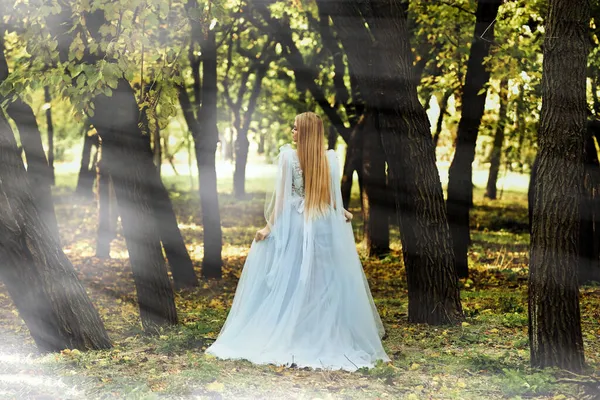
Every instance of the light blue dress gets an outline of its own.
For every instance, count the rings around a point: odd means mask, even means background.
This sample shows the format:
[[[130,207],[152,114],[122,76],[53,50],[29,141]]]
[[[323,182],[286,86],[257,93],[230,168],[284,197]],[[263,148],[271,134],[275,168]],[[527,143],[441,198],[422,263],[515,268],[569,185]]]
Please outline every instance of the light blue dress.
[[[352,371],[362,367],[372,367],[377,360],[389,361],[380,341],[385,331],[375,306],[358,256],[350,223],[345,221],[341,196],[339,164],[334,150],[326,152],[330,170],[332,194],[331,205],[327,214],[311,219],[304,219],[304,189],[302,173],[296,151],[288,145],[281,148],[277,181],[274,193],[264,210],[272,231],[265,241],[253,242],[241,275],[230,312],[217,339],[205,352],[223,359],[245,359],[257,364],[270,364]]]

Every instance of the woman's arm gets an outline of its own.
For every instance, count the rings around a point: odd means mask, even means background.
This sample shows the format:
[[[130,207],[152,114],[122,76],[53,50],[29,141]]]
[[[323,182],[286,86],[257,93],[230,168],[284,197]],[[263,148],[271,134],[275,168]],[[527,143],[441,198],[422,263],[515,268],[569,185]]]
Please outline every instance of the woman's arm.
[[[343,209],[343,213],[345,218],[346,218],[346,222],[350,222],[353,218],[353,214],[348,211],[345,209]]]
[[[286,185],[290,184],[288,174],[289,174],[288,159],[290,155],[288,151],[282,151],[280,154],[280,159],[278,164],[279,168],[277,181],[275,185],[275,193],[274,198],[272,201],[272,207],[266,215],[267,222],[266,226],[258,231],[255,236],[255,240],[258,241],[265,240],[271,232],[271,227],[276,224],[283,210],[286,194]]]

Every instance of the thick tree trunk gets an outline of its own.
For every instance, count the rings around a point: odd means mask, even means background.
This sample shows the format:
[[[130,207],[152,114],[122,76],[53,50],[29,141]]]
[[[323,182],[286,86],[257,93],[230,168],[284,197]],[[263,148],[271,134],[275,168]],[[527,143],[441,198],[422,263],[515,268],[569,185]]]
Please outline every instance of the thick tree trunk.
[[[439,109],[440,107],[440,112],[436,122],[436,127],[433,138],[434,148],[437,148],[442,129],[444,116],[447,114],[448,101],[453,92],[452,90],[447,90],[443,95],[440,104]]]
[[[41,135],[38,127],[36,118],[30,106],[18,98],[17,100],[9,104],[7,108],[8,114],[15,122],[19,131],[22,146],[25,152],[27,163],[27,174],[30,181],[33,198],[36,203],[40,215],[44,220],[54,238],[60,242],[60,236],[54,206],[51,187],[52,183],[52,172],[49,167],[43,147]]]
[[[508,92],[508,78],[503,78],[500,83],[500,91],[499,95],[500,101],[500,106],[498,118],[490,160],[490,167],[485,196],[490,199],[495,200],[497,197],[497,181],[501,162],[502,148],[504,141],[504,133],[507,120]]]
[[[418,98],[411,55],[411,50],[406,23],[406,14],[401,2],[382,1],[372,1],[374,13],[374,36],[381,45],[385,74],[380,87],[385,89],[379,99],[382,110],[379,123],[381,139],[389,166],[389,183],[396,195],[396,202],[409,290],[409,321],[414,322],[424,322],[432,324],[455,324],[463,318],[457,279],[454,267],[448,224],[444,214],[444,204],[441,184],[435,161],[435,151],[431,137],[428,118]]]
[[[362,179],[363,183],[362,198],[362,205],[364,225],[364,235],[368,257],[379,257],[389,253],[389,206],[387,188],[386,165],[380,138],[377,129],[376,122],[378,118],[377,111],[368,110],[364,130],[362,136],[363,140],[362,151]]]
[[[468,276],[468,248],[470,244],[469,214],[473,199],[472,166],[475,155],[475,149],[478,132],[485,106],[486,92],[479,94],[489,80],[490,73],[483,63],[489,52],[491,44],[494,40],[494,32],[495,20],[502,0],[479,0],[476,12],[476,24],[468,62],[464,88],[461,102],[462,106],[461,117],[458,128],[455,154],[449,170],[449,176],[447,202],[447,210],[454,250],[456,269],[458,276],[464,278]]]
[[[436,324],[455,324],[463,318],[448,226],[446,218],[441,184],[435,162],[435,155],[427,117],[422,106],[418,100],[404,10],[400,1],[371,1],[373,16],[369,21],[371,32],[366,27],[358,4],[353,2],[332,2],[318,0],[320,7],[324,7],[332,18],[347,55],[349,63],[359,82],[362,95],[367,105],[379,110],[378,129],[388,165],[388,183],[395,196],[409,290],[409,321]]]
[[[54,154],[54,130],[52,118],[51,97],[49,87],[45,85],[44,90],[45,101],[48,105],[46,109],[47,141],[48,139],[48,164],[50,171],[51,186],[55,184]]]
[[[580,317],[577,271],[578,256],[580,197],[584,175],[583,156],[586,121],[586,71],[588,48],[588,28],[590,16],[590,3],[585,1],[550,0],[544,45],[542,89],[543,100],[538,138],[539,144],[537,174],[534,189],[529,278],[529,334],[531,361],[533,367],[558,367],[575,371],[581,370],[584,365],[584,356]]]
[[[90,120],[97,130],[102,140],[102,162],[114,184],[118,207],[132,267],[142,322],[145,330],[151,332],[156,331],[158,327],[177,323],[173,291],[169,280],[160,242],[161,237],[157,222],[159,218],[152,218],[156,209],[154,196],[158,193],[151,193],[150,187],[158,188],[160,179],[152,159],[152,153],[147,138],[143,136],[138,124],[139,111],[133,91],[126,79],[120,79],[112,97],[100,95],[95,98],[96,113]]]
[[[94,145],[97,149],[99,148],[98,135],[96,134],[92,135],[88,135],[87,129],[84,129],[84,142],[82,152],[80,167],[76,189],[76,193],[85,196],[91,197],[93,194],[93,188],[96,175],[95,162],[90,166],[91,156],[91,152]]]
[[[38,212],[24,167],[13,135],[7,122],[0,112],[0,210],[0,257],[3,261],[0,271],[0,275],[7,288],[20,315],[24,320],[38,348],[43,351],[59,351],[66,348],[86,350],[111,348],[111,344],[102,322],[79,281],[74,269]]]

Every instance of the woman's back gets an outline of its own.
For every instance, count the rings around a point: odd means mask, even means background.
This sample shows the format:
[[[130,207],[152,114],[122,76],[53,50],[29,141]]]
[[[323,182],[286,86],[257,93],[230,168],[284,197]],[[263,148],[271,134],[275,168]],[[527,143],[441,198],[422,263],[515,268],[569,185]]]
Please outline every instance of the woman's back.
[[[297,208],[300,213],[305,212],[306,194],[304,175],[298,155],[298,152],[288,145],[281,147],[281,157],[286,157],[288,166],[291,172],[290,177],[292,202],[297,205]],[[328,150],[325,154],[325,160],[329,174],[324,176],[319,176],[320,181],[314,186],[321,187],[327,187],[332,188],[325,201],[325,206],[323,211],[330,211],[332,206],[336,209],[336,197],[334,188],[334,184],[339,180],[338,163],[336,154],[334,150]],[[327,182],[322,181],[327,179]]]

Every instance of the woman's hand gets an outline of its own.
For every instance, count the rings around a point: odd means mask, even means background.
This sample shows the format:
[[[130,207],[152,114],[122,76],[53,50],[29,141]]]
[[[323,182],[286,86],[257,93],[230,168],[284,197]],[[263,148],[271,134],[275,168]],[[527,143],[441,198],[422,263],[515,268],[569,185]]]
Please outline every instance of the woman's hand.
[[[265,226],[265,227],[257,231],[256,235],[255,236],[255,241],[258,242],[264,240],[270,233],[270,228],[267,226]]]
[[[350,222],[353,218],[353,214],[348,211],[345,208],[343,211],[346,222]]]

